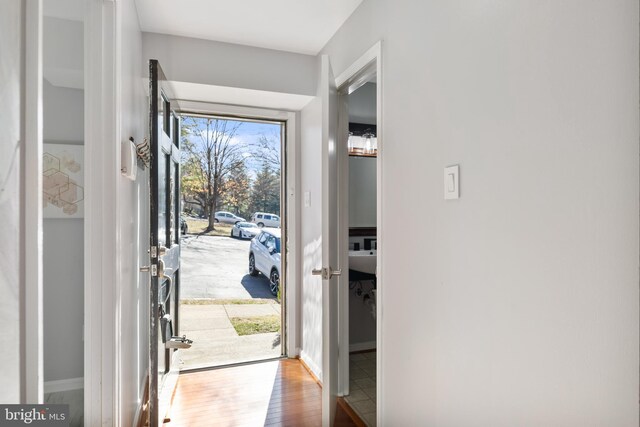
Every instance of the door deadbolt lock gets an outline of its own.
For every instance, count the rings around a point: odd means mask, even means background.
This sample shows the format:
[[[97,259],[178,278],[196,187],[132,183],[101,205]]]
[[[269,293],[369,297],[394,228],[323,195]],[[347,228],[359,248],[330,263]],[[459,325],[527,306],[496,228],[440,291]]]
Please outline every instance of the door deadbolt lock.
[[[151,246],[150,250],[150,254],[151,258],[157,258],[157,257],[165,255],[167,251],[166,247],[162,245],[161,245],[157,247],[155,246]]]
[[[334,270],[330,267],[324,267],[320,269],[313,269],[312,271],[312,275],[321,275],[323,280],[328,280],[332,278],[334,276],[339,276],[341,275],[341,271],[340,269],[336,270]]]

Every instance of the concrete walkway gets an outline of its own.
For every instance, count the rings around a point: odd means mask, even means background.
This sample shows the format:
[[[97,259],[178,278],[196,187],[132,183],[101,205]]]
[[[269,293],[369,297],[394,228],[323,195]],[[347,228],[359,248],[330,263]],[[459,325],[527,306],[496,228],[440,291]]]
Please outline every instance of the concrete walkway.
[[[180,369],[187,369],[216,366],[249,361],[279,357],[281,352],[280,339],[280,333],[268,333],[242,336],[238,336],[230,321],[230,317],[249,317],[273,315],[280,315],[281,306],[276,301],[263,304],[182,304],[180,310],[180,335],[185,335],[194,342],[191,348],[179,350]]]

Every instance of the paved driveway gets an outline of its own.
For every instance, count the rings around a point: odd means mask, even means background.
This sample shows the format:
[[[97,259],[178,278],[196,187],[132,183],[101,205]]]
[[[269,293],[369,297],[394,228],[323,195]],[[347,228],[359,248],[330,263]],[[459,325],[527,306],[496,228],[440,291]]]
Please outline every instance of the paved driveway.
[[[253,277],[248,274],[248,257],[250,241],[237,239],[224,236],[206,236],[188,235],[182,238],[181,261],[181,299],[209,298],[226,299],[274,298],[269,290],[268,279],[262,276]]]

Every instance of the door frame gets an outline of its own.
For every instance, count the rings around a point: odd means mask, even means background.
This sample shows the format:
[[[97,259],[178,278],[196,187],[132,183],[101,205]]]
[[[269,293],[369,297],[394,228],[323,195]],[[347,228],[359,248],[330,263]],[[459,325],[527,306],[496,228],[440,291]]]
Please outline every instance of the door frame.
[[[284,220],[281,224],[283,240],[287,242],[286,251],[282,257],[285,267],[282,279],[285,284],[283,296],[284,315],[282,316],[285,338],[282,348],[282,355],[291,358],[297,357],[300,353],[300,318],[299,302],[300,298],[299,279],[301,258],[299,249],[300,223],[298,219],[301,207],[297,195],[300,185],[299,160],[300,152],[298,145],[300,130],[298,126],[299,118],[299,113],[295,112],[255,107],[232,105],[177,99],[178,108],[182,115],[194,114],[211,115],[232,119],[237,118],[252,120],[264,120],[285,123],[285,129],[283,153],[284,162],[282,172],[285,188],[281,186],[281,199],[284,203],[285,213]]]
[[[20,97],[23,110],[20,116],[22,121],[21,126],[22,150],[19,183],[21,216],[18,243],[20,264],[19,269],[19,314],[20,323],[24,322],[19,333],[20,341],[20,358],[24,361],[19,365],[20,389],[20,403],[42,403],[44,397],[43,372],[43,270],[42,197],[43,103],[43,0],[22,0],[21,44],[22,70]]]
[[[378,41],[336,78],[336,84],[339,95],[339,113],[343,119],[337,122],[344,123],[344,115],[349,112],[344,108],[346,104],[344,97],[363,85],[371,76],[376,75],[376,126],[377,130],[376,185],[377,244],[376,269],[377,283],[382,285],[377,287],[376,298],[376,372],[377,424],[381,426],[383,418],[382,413],[385,385],[382,364],[384,359],[383,312],[384,296],[385,292],[383,270],[384,250],[383,213],[383,202],[384,192],[382,176],[383,172],[384,130],[383,126],[382,49],[382,41]],[[339,348],[349,349],[349,292],[348,275],[339,276],[338,321],[340,325]],[[348,186],[339,184],[340,220],[339,238],[343,241],[349,237],[348,214]],[[349,351],[339,353],[338,368],[338,385],[341,396],[349,393]],[[339,169],[341,178],[348,179],[348,154],[346,148],[345,132],[339,132]],[[348,245],[342,245],[340,255],[341,265],[348,265]]]
[[[117,90],[121,84],[121,77],[117,70],[121,41],[117,5],[113,2],[88,1],[85,5],[84,36],[84,126],[85,147],[84,151],[85,173],[84,265],[84,425],[118,425],[121,416],[120,399],[121,359],[121,345],[117,332],[121,327],[121,306],[119,298],[122,284],[120,278],[121,264],[117,252],[122,220],[119,214],[118,190],[120,174],[119,157],[121,134],[120,126],[121,106]]]

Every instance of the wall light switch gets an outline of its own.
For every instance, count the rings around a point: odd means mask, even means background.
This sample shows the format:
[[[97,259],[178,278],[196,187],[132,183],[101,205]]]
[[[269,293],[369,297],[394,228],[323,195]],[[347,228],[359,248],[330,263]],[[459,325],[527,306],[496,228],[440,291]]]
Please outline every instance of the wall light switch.
[[[310,207],[311,205],[311,200],[310,193],[309,191],[305,191],[304,194],[304,206],[306,207]]]
[[[459,188],[460,184],[459,179],[459,165],[455,165],[444,168],[444,196],[445,200],[455,199],[459,199]]]

